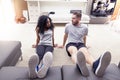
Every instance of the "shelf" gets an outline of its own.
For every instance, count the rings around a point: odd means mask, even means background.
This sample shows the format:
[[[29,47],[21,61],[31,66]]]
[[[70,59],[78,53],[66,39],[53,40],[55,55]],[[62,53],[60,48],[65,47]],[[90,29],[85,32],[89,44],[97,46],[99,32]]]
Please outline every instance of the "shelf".
[[[89,2],[86,0],[24,0],[27,1],[34,1],[47,2],[57,2],[55,1],[64,2]]]
[[[86,0],[68,0],[70,1],[66,1],[69,2],[89,2]]]
[[[27,1],[65,1],[63,0],[24,0]]]
[[[24,0],[27,1],[28,10],[29,14],[29,22],[32,23],[33,21],[33,23],[37,21],[37,19],[42,12],[47,12],[54,11],[56,15],[57,14],[64,14],[62,15],[67,14],[71,13],[70,12],[70,10],[82,10],[82,13],[86,13],[86,8],[88,0]],[[55,21],[53,19],[53,23],[67,23],[70,21],[61,21],[63,20]],[[88,20],[87,22],[85,21],[81,22],[84,23],[88,23]]]
[[[51,21],[54,23],[65,23],[65,24],[70,22],[72,21]],[[30,23],[37,23],[37,21],[35,20],[33,21],[27,21]],[[88,21],[81,21],[81,23],[85,23],[88,24],[90,22]]]

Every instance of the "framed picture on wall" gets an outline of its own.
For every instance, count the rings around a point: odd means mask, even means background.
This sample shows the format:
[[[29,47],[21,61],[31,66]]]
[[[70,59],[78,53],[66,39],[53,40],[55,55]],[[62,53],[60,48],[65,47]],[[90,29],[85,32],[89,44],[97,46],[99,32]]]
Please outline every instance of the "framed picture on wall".
[[[113,14],[116,3],[116,0],[93,0],[91,12],[91,15],[99,17],[101,16],[105,17],[109,15],[112,15]]]

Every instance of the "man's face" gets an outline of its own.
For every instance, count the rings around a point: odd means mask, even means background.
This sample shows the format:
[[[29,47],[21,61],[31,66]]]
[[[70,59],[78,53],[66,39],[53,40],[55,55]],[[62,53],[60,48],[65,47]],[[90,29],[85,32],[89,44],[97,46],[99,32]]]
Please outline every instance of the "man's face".
[[[79,23],[80,19],[81,18],[79,18],[75,15],[73,13],[72,18],[72,23],[73,25],[77,25]]]

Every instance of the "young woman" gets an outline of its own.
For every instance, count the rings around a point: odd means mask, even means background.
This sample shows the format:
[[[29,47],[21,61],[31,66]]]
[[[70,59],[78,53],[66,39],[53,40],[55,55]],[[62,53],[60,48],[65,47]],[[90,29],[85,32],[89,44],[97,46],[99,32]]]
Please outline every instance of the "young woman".
[[[38,77],[41,78],[45,77],[49,68],[52,63],[53,57],[52,52],[53,54],[53,50],[56,45],[54,45],[54,26],[52,22],[51,18],[47,17],[49,16],[43,15],[39,17],[36,29],[35,28],[37,37],[36,42],[36,44],[31,46],[34,48],[36,48],[36,51],[37,55],[35,55],[31,56],[28,64],[29,65],[29,69],[30,73],[29,72],[30,78],[34,78]]]

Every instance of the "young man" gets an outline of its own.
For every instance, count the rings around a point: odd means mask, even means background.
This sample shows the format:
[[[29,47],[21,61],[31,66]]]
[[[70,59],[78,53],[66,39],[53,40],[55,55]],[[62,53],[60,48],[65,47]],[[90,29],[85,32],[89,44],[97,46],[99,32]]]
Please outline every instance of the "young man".
[[[86,62],[92,66],[93,70],[93,71],[96,75],[100,77],[103,76],[105,70],[109,64],[111,60],[111,56],[110,52],[106,52],[97,59],[99,60],[94,60],[94,59],[90,54],[87,48],[86,47],[86,36],[88,33],[88,29],[86,25],[85,24],[81,24],[80,22],[82,15],[79,13],[73,13],[72,18],[72,23],[70,23],[66,24],[64,37],[63,41],[63,45],[58,47],[60,48],[64,48],[66,41],[68,38],[68,42],[66,46],[66,50],[68,54],[68,56],[70,56],[73,62],[77,64],[78,69],[79,69],[83,76],[88,76],[89,74],[89,72],[86,65]]]

